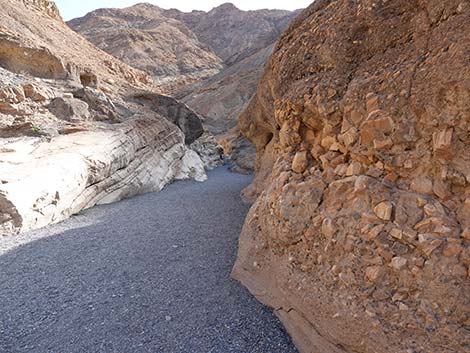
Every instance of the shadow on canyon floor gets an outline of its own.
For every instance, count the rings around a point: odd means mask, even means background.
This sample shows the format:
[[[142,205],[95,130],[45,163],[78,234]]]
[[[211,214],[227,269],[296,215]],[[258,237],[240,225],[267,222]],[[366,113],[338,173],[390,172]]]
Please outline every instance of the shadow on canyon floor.
[[[250,182],[250,177],[230,173],[223,167],[211,173],[208,183],[180,182],[171,185],[160,193],[144,195],[115,204],[97,207],[86,211],[74,219],[41,231],[44,237],[10,250],[0,257],[0,351],[7,352],[239,352],[287,353],[296,351],[281,325],[272,313],[252,298],[244,288],[229,277],[235,258],[238,238],[248,207],[240,201],[239,191]],[[95,224],[77,227],[77,220],[83,217]],[[68,222],[75,223],[75,229],[65,230]],[[62,228],[58,234],[50,235],[57,226]]]

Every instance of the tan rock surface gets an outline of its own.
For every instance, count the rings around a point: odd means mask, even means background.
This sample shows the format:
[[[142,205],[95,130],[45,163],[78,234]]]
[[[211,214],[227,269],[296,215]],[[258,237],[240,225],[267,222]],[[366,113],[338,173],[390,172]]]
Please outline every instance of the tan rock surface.
[[[100,9],[92,12],[83,17],[69,21],[68,25],[103,50],[126,63],[144,71],[155,78],[159,83],[168,87],[177,87],[215,75],[223,68],[222,61],[207,45],[200,42],[195,34],[183,23],[166,15],[166,11],[156,6],[149,4],[138,4],[131,7],[122,9]]]
[[[245,195],[255,200],[241,235],[238,258],[233,273],[260,300],[275,308],[302,352],[420,353],[429,352],[451,353],[467,351],[470,339],[467,328],[470,311],[470,247],[468,232],[470,213],[470,129],[470,66],[468,61],[470,26],[470,7],[468,2],[459,0],[374,1],[318,0],[300,15],[282,37],[268,64],[257,92],[240,121],[241,131],[257,146],[256,179]],[[296,168],[300,153],[301,161],[308,150],[308,168]]]

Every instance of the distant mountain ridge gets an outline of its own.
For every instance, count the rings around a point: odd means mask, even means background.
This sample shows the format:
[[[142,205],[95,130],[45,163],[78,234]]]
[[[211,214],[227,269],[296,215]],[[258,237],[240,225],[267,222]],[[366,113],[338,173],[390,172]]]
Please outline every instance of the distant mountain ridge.
[[[196,11],[187,13],[176,10],[169,10],[165,13],[171,17],[179,20],[187,25],[198,37],[200,41],[210,46],[214,51],[224,62],[228,67],[238,62],[275,42],[296,12],[281,10],[264,10],[244,11],[239,9],[234,5],[230,3],[226,3],[214,8],[210,12]]]
[[[82,17],[69,21],[68,25],[103,50],[132,66],[147,72],[171,91],[189,83],[196,82],[215,75],[224,69],[237,63],[274,43],[296,12],[280,10],[243,11],[229,3],[218,6],[208,12],[194,11],[187,13],[174,9],[166,10],[148,3],[142,3],[123,9],[98,9]]]
[[[81,34],[97,46],[105,51],[130,65],[145,71],[151,75],[162,85],[171,85],[176,81],[182,84],[199,80],[217,74],[223,67],[222,60],[206,45],[201,43],[193,32],[183,23],[170,17],[165,16],[164,10],[156,6],[148,4],[139,4],[125,9],[100,9],[92,12],[83,17],[67,22],[70,27]]]

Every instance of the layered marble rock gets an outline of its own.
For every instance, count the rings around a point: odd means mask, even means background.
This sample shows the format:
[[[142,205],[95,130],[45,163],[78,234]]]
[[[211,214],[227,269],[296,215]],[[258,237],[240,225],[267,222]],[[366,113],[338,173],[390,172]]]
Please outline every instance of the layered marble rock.
[[[25,137],[0,140],[0,234],[16,233],[37,228],[60,221],[82,210],[96,205],[114,202],[124,198],[147,192],[159,191],[172,180],[192,178],[203,182],[206,178],[203,163],[197,154],[184,144],[184,136],[180,130],[160,117],[136,116],[123,123],[54,137],[49,140],[41,137]]]
[[[206,180],[205,167],[212,168],[223,160],[208,160],[207,155],[217,154],[218,146],[204,145],[196,151],[190,148],[204,133],[201,118],[185,105],[169,97],[164,96],[148,75],[124,64],[87,42],[68,27],[62,20],[54,3],[47,0],[24,1],[10,0],[3,3],[0,21],[0,235],[9,235],[37,228],[62,220],[83,209],[99,204],[112,202],[141,193],[157,191],[174,180],[190,178],[200,181]],[[157,99],[138,101],[136,94]]]

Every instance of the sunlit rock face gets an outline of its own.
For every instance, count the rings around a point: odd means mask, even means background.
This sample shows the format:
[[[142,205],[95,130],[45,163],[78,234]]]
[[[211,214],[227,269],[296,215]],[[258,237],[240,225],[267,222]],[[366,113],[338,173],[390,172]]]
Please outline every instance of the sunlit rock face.
[[[0,233],[15,233],[37,228],[60,221],[84,209],[99,204],[110,203],[141,193],[159,191],[172,180],[192,178],[201,181],[206,180],[203,163],[197,154],[185,146],[183,134],[174,126],[162,119],[137,117],[103,130],[80,131],[71,135],[60,135],[47,142],[38,137],[15,139],[0,141],[0,199]]]
[[[470,339],[467,328],[470,311],[470,127],[470,66],[468,62],[470,7],[467,1],[346,1],[318,0],[300,15],[283,35],[268,63],[256,95],[239,121],[241,130],[257,147],[256,180],[244,193],[254,201],[241,236],[238,258],[233,274],[262,301],[274,307],[302,352],[404,352],[465,352]]]
[[[45,0],[32,1],[10,0],[2,3],[2,15],[0,19],[0,235],[9,235],[37,228],[60,221],[81,210],[95,205],[117,201],[140,193],[158,191],[173,180],[191,178],[202,182],[206,179],[205,168],[212,168],[222,163],[217,144],[204,144],[195,151],[188,146],[198,141],[205,133],[199,115],[174,99],[162,95],[157,86],[147,74],[132,68],[103,52],[72,31],[62,20],[54,4]],[[138,97],[151,97],[141,101]]]

